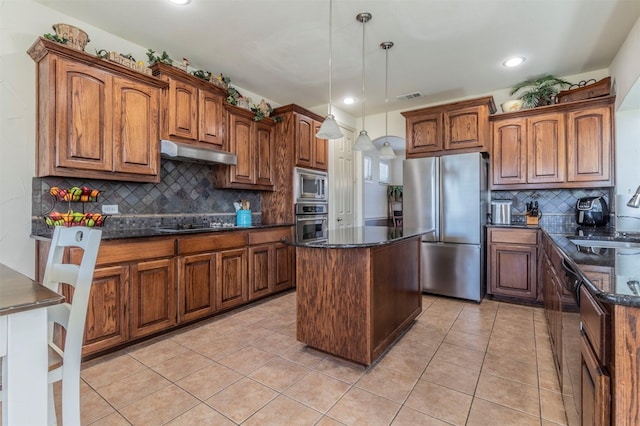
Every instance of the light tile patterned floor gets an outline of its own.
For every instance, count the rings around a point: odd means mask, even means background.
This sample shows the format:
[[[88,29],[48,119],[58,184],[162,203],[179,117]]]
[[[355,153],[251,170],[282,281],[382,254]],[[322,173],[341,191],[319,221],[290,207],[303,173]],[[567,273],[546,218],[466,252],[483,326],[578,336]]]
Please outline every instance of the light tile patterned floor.
[[[543,309],[484,300],[481,304],[431,296],[423,296],[423,312],[412,327],[381,360],[368,369],[337,359],[304,346],[295,340],[295,293],[291,292],[114,354],[85,363],[81,376],[82,423],[94,425],[323,425],[544,425],[567,424],[555,373]]]

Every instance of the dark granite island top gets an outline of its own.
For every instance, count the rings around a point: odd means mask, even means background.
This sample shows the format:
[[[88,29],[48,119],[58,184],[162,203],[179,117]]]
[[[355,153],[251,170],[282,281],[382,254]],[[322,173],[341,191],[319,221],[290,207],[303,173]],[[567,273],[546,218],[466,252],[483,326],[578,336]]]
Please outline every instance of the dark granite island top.
[[[330,231],[326,242],[292,243],[296,246],[297,340],[319,350],[362,364],[371,365],[407,329],[421,312],[422,298],[420,279],[420,257],[421,235],[430,231],[374,227],[355,227]]]

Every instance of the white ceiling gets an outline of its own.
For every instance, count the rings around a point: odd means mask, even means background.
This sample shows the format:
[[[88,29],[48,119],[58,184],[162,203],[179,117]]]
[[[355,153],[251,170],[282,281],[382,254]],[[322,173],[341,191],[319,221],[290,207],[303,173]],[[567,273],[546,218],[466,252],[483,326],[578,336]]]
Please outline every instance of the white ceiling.
[[[339,102],[346,94],[361,98],[362,24],[355,19],[358,12],[370,12],[374,17],[366,24],[366,114],[384,112],[385,54],[378,44],[391,40],[396,44],[389,52],[389,110],[403,109],[511,87],[520,81],[547,73],[563,76],[607,68],[640,14],[640,0],[333,0],[333,104],[358,118],[361,114],[361,104],[346,106]],[[188,58],[192,66],[230,76],[233,84],[282,104],[295,103],[308,108],[326,104],[328,95],[329,23],[329,0],[192,0],[188,6],[175,6],[164,0],[36,0],[43,4],[140,45],[161,52],[165,50],[174,58]],[[501,63],[512,55],[524,55],[528,60],[518,69],[505,69]],[[396,101],[395,96],[420,91],[426,97],[411,101]]]

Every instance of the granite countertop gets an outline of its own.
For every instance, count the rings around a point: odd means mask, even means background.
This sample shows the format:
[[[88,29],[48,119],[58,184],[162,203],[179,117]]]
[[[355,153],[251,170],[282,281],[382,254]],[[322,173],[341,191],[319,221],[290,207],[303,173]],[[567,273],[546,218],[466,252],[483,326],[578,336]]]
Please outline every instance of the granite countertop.
[[[404,228],[398,228],[382,226],[364,226],[362,227],[347,227],[328,231],[328,235],[327,239],[306,242],[286,241],[290,244],[299,247],[326,248],[362,248],[371,247],[389,244],[406,239],[435,232],[434,229]]]
[[[172,237],[199,234],[227,232],[233,232],[251,230],[256,230],[287,226],[293,226],[293,224],[288,224],[264,224],[242,227],[237,226],[227,227],[205,227],[190,229],[179,229],[160,228],[162,227],[143,229],[136,228],[128,229],[115,229],[103,228],[102,240],[111,240],[137,238],[158,237]],[[53,228],[49,228],[38,233],[30,235],[32,238],[42,240],[50,240],[53,233]]]
[[[640,281],[640,248],[625,248],[597,247],[593,242],[594,240],[609,241],[625,241],[635,243],[640,243],[640,236],[619,236],[608,230],[595,230],[585,234],[578,231],[571,233],[547,233],[555,244],[557,248],[561,250],[571,265],[575,267],[585,280],[586,285],[597,298],[606,303],[640,307],[640,286],[634,283]],[[590,280],[588,268],[592,270],[594,266],[601,272],[609,274],[610,280]],[[582,241],[579,245],[574,244],[570,239]]]

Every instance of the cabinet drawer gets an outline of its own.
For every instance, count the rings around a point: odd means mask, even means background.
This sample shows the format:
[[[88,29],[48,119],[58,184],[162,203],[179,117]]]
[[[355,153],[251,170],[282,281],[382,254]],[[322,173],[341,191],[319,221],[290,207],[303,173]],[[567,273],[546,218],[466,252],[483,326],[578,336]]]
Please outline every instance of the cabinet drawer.
[[[175,239],[171,238],[164,239],[158,238],[154,238],[151,240],[144,241],[132,240],[121,240],[103,241],[100,246],[98,253],[96,265],[120,264],[142,260],[173,256],[175,253]],[[83,250],[78,248],[72,248],[70,251],[71,262],[77,264],[81,261]]]
[[[249,235],[249,244],[251,245],[262,244],[272,242],[279,242],[283,238],[291,240],[292,234],[291,228],[280,228],[271,230],[251,232]]]
[[[580,290],[580,313],[582,325],[585,333],[597,357],[602,365],[608,365],[609,359],[608,337],[609,323],[609,314],[605,309],[591,294],[583,285]]]
[[[191,236],[178,239],[178,253],[179,255],[210,251],[214,251],[243,246],[247,245],[248,238],[246,232],[230,232],[230,233],[211,235],[210,234],[195,236]]]
[[[538,233],[537,230],[515,229],[489,229],[489,241],[492,243],[509,243],[518,244],[537,245],[537,237]]]

